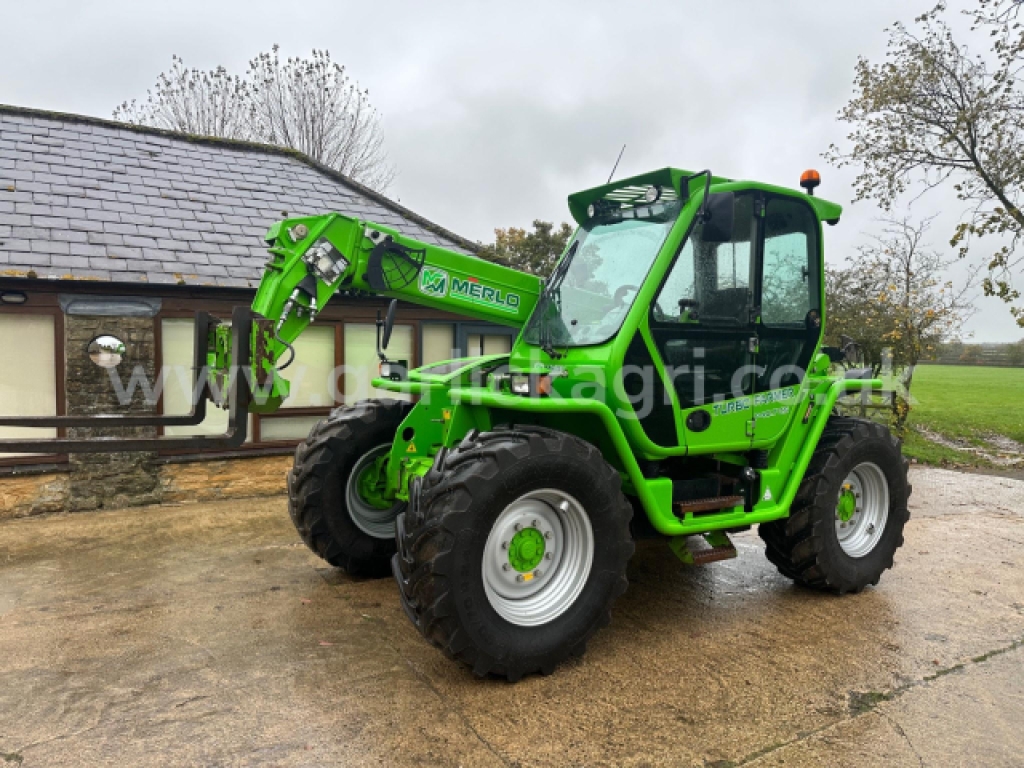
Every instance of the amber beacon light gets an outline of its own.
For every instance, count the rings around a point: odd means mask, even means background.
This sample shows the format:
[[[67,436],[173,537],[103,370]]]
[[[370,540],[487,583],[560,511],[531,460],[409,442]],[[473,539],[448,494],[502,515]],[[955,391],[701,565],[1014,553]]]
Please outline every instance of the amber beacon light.
[[[800,186],[804,188],[809,195],[813,195],[816,187],[820,185],[821,181],[820,175],[816,170],[810,169],[804,172],[800,178]]]

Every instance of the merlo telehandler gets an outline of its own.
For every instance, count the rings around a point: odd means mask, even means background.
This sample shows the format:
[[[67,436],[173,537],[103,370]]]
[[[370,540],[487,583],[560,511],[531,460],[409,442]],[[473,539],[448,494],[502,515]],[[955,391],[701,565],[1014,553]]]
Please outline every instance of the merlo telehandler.
[[[825,325],[823,223],[837,224],[842,208],[813,195],[817,173],[803,174],[806,192],[668,168],[572,194],[567,201],[578,228],[551,274],[544,280],[502,265],[409,238],[392,228],[334,213],[276,222],[266,234],[270,259],[251,309],[236,309],[230,325],[201,314],[196,323],[197,404],[189,416],[2,419],[0,425],[55,427],[186,425],[203,421],[208,400],[230,411],[229,432],[222,436],[1,441],[0,451],[96,451],[233,446],[245,440],[247,412],[271,413],[287,395],[292,344],[338,291],[369,293],[442,309],[520,329],[510,354],[448,361],[411,370],[385,356],[397,302],[378,325],[380,373],[373,386],[398,396],[346,404],[317,425],[297,451],[288,479],[289,511],[302,540],[324,560],[357,575],[394,575],[406,614],[428,640],[481,675],[496,674],[514,680],[583,653],[590,636],[609,621],[612,603],[627,588],[626,569],[638,537],[663,537],[683,561],[699,564],[736,555],[727,534],[757,526],[771,563],[797,584],[843,594],[876,584],[902,543],[910,487],[900,445],[881,424],[838,416],[834,407],[842,394],[882,386],[862,373],[831,373],[845,351],[822,346]]]

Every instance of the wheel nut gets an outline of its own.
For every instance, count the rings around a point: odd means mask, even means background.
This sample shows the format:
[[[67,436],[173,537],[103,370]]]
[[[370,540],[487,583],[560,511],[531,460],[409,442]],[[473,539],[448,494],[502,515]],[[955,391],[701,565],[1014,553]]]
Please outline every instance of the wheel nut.
[[[514,530],[518,532],[519,531],[521,531],[523,527],[522,524],[517,522],[514,526]]]
[[[519,582],[523,582],[524,580],[524,578],[522,574],[520,574],[516,576],[516,581]]]
[[[543,574],[541,570],[537,569],[536,571],[535,569],[534,574],[533,574],[535,578],[540,578]]]
[[[507,550],[509,547],[509,543],[508,541],[504,541],[501,545],[502,549]]]
[[[547,539],[551,539],[552,537],[552,533],[549,531],[548,531],[544,533],[544,538]]]
[[[531,524],[533,528],[539,528],[540,524],[538,520],[536,519],[535,519],[531,521]]]
[[[548,553],[545,553],[544,557],[546,560],[550,560],[552,559],[552,555],[551,552],[546,552]]]
[[[506,563],[502,565],[502,570],[505,571],[509,571],[510,569],[510,565],[507,563]]]

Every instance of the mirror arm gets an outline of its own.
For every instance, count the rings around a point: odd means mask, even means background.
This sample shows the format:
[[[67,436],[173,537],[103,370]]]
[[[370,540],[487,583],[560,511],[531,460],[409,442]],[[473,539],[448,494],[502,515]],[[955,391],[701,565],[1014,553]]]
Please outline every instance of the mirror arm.
[[[689,182],[702,176],[705,177],[704,193],[699,214],[698,215],[702,221],[707,222],[710,217],[709,205],[711,180],[712,180],[712,173],[709,168],[698,173],[692,175],[685,178],[684,183],[686,187],[687,195],[687,199],[689,196]]]
[[[381,342],[382,338],[382,331],[384,326],[384,322],[382,318],[381,312],[378,308],[377,312],[376,325],[376,353],[381,362],[385,362],[388,360],[382,350]]]

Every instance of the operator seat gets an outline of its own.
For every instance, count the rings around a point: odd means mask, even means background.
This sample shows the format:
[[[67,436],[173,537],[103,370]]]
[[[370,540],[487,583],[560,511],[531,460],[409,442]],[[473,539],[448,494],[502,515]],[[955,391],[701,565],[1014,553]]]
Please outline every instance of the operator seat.
[[[743,325],[747,324],[749,320],[749,292],[746,287],[722,289],[712,292],[706,296],[700,308],[700,319],[705,322],[724,321],[730,324]]]

